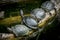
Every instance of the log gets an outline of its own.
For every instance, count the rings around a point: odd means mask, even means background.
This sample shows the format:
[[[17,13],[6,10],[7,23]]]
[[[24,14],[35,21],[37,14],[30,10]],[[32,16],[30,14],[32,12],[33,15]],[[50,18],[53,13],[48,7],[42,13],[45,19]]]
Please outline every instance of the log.
[[[27,2],[32,2],[32,3],[37,1],[35,0],[0,0],[0,4],[5,3],[13,3],[24,2],[24,3]],[[42,0],[37,0],[38,2]]]
[[[12,17],[6,18],[2,20],[0,20],[0,25],[7,26],[9,26],[13,24],[21,23],[21,16],[16,16]],[[25,15],[23,16],[28,16],[29,14]]]

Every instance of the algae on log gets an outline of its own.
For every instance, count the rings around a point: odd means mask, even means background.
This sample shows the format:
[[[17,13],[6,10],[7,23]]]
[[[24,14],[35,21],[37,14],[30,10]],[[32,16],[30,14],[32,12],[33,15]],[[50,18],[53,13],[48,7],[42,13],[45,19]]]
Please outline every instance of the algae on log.
[[[29,0],[0,0],[0,3],[11,3],[18,2],[27,1]]]
[[[15,16],[17,17],[12,17],[1,20],[0,21],[0,25],[4,25],[5,26],[10,25],[14,23],[19,23],[21,21],[21,17],[19,16]]]
[[[38,2],[42,0],[0,0],[0,4],[5,3],[9,4],[7,3],[11,4],[9,3],[19,3],[19,2],[21,3],[26,2],[24,3],[29,2],[31,3],[32,2],[33,3],[37,1],[38,1]]]
[[[21,16],[16,16],[12,17],[6,18],[2,20],[0,20],[0,25],[7,26],[14,24],[22,23],[21,22]],[[23,15],[25,16],[29,16],[29,14],[25,14],[27,15]]]

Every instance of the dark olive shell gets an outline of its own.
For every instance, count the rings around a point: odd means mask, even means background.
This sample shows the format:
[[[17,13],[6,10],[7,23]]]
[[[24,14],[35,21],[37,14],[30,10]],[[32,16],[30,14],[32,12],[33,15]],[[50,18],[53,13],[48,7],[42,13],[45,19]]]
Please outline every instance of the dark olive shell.
[[[24,25],[15,25],[15,26],[11,28],[11,29],[16,36],[21,36],[28,35],[29,29],[30,28],[28,28]]]
[[[47,1],[43,3],[42,3],[41,7],[45,9],[47,11],[49,11],[55,8],[53,7],[55,6],[52,2],[48,1]]]
[[[37,29],[37,20],[34,19],[34,18],[27,16],[25,16],[23,20],[23,21],[28,27],[33,29]]]

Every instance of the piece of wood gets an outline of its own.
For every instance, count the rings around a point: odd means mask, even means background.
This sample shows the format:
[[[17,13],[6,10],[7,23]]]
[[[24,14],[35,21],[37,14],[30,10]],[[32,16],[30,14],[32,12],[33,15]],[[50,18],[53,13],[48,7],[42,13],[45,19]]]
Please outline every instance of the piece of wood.
[[[16,23],[16,24],[21,22],[21,16],[16,16],[12,17],[6,18],[2,20],[0,20],[0,25],[8,26]],[[29,16],[29,14],[25,15],[23,16]]]
[[[35,2],[36,0],[0,0],[0,4],[2,4],[2,3],[16,3],[16,2],[21,2],[22,3],[22,2]],[[38,1],[38,0],[37,0]],[[39,1],[40,1],[40,0]]]

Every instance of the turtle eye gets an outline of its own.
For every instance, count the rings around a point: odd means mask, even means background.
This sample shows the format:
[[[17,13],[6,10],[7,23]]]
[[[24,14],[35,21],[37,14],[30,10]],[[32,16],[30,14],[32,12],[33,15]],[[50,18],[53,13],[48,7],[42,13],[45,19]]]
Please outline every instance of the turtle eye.
[[[41,7],[45,9],[46,11],[50,11],[50,10],[54,9],[54,4],[52,2],[48,1],[47,1],[43,3],[42,3]]]
[[[42,19],[45,17],[45,11],[41,8],[37,8],[33,10],[32,9],[31,16],[32,16],[36,18],[41,20]]]

